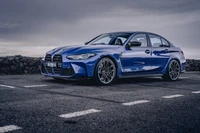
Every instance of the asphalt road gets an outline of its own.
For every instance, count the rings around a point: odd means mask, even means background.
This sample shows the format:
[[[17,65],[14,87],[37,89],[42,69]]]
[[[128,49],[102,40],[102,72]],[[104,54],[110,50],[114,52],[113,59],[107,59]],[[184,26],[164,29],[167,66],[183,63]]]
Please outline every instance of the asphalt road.
[[[45,133],[49,132],[54,133],[71,133],[75,132],[84,133],[93,133],[98,132],[105,133],[109,132],[110,133],[200,133],[200,73],[186,73],[181,75],[181,78],[175,82],[167,82],[158,77],[150,78],[140,78],[124,79],[118,80],[113,84],[109,86],[97,86],[91,81],[56,81],[50,78],[44,77],[40,75],[26,75],[0,76],[0,133],[10,131],[14,133]]]

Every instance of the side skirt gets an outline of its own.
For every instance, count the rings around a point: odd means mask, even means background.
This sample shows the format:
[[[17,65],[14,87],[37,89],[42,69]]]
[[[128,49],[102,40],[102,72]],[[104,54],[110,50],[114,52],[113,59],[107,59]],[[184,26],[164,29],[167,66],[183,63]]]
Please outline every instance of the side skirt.
[[[117,77],[120,78],[127,78],[140,77],[160,77],[164,75],[162,74],[132,74],[130,75],[121,75]]]

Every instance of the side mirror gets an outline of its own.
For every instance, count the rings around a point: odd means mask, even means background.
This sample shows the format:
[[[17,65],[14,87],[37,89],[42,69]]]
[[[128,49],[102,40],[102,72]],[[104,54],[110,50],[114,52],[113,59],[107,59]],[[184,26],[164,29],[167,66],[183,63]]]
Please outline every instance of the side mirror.
[[[141,42],[137,41],[131,41],[133,42],[129,42],[128,45],[130,47],[137,47],[141,46]]]

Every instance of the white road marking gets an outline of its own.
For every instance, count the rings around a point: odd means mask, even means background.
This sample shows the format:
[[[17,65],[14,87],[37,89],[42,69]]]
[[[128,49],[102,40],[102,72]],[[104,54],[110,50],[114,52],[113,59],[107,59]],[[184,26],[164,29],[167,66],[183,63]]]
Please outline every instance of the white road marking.
[[[66,118],[70,118],[74,117],[81,116],[93,113],[101,112],[101,110],[91,109],[88,110],[76,112],[65,114],[59,115],[59,117]]]
[[[0,127],[0,133],[5,133],[11,131],[22,129],[22,128],[15,125],[10,125],[6,126]]]
[[[23,87],[29,88],[40,87],[44,87],[48,85],[28,85]]]
[[[175,95],[163,96],[162,97],[167,99],[179,97],[184,96],[184,95],[177,94]]]
[[[4,85],[0,84],[1,87],[14,88],[16,88],[14,86]]]
[[[151,101],[145,100],[137,100],[139,101],[135,101],[124,103],[122,103],[122,105],[126,105],[127,106],[139,104],[150,102]]]
[[[179,79],[188,79],[190,77],[179,77]]]
[[[192,93],[197,94],[199,94],[200,92],[200,91],[192,91]]]

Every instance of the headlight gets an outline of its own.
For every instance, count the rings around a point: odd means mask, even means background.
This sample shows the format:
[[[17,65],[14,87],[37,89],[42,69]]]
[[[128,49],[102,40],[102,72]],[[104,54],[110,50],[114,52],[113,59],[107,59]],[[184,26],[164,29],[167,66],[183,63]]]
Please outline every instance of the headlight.
[[[74,55],[70,55],[66,57],[67,59],[74,60],[84,60],[95,56],[97,54],[92,53],[88,53],[86,54]]]

